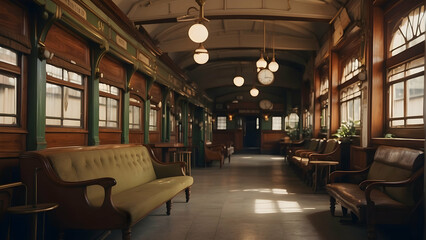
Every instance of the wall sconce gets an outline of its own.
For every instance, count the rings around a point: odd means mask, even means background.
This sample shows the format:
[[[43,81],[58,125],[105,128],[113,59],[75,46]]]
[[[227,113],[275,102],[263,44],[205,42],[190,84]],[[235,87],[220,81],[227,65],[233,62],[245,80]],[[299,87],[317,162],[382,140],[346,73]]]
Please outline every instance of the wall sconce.
[[[103,78],[103,73],[99,71],[101,70],[98,68],[96,68],[95,71],[95,75],[96,79],[98,79]]]
[[[264,120],[267,121],[269,121],[269,117],[266,113],[264,116]]]
[[[228,115],[229,121],[232,121],[233,119],[233,115],[229,114],[231,115]]]
[[[44,44],[39,42],[40,47],[39,48],[39,58],[42,60],[52,59],[54,57],[54,53],[53,53],[46,49],[46,48]]]

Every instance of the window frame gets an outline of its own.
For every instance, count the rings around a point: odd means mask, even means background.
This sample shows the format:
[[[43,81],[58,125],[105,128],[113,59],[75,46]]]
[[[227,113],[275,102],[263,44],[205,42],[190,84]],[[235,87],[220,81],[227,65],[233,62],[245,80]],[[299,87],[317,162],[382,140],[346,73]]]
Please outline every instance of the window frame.
[[[142,132],[144,124],[143,123],[143,108],[144,104],[143,99],[136,95],[130,94],[129,100],[129,131],[132,132]],[[133,123],[133,124],[130,123],[131,116],[130,115],[130,109],[133,105],[133,107],[138,107],[139,109],[139,128],[133,128],[130,126],[137,125]],[[130,99],[134,99],[138,101],[140,102],[134,102],[130,100]]]
[[[401,6],[397,11],[395,7],[390,11],[386,13],[384,18],[385,24],[384,28],[385,34],[385,44],[386,42],[384,61],[383,85],[384,109],[384,129],[385,133],[390,133],[403,138],[424,138],[424,124],[407,125],[407,119],[418,118],[420,116],[407,116],[407,82],[410,80],[420,76],[424,76],[424,71],[409,76],[405,76],[397,80],[389,81],[389,74],[391,70],[401,66],[413,60],[420,58],[424,58],[424,41],[410,47],[392,56],[390,47],[393,39],[393,34],[398,31],[400,25],[404,18],[408,17],[411,12],[425,4],[418,1],[413,1],[412,4]],[[390,99],[392,86],[399,83],[404,83],[404,110],[403,117],[392,117],[390,107],[391,109],[392,104]],[[403,126],[391,126],[391,120],[403,120],[404,122]],[[425,97],[423,93],[423,99]]]
[[[150,109],[148,123],[149,124],[148,126],[149,132],[159,132],[159,113],[161,113],[161,108],[157,107],[156,104],[151,103],[150,105]],[[155,113],[156,111],[155,118],[156,118],[154,123],[156,124],[154,125],[151,120],[151,115],[154,109]],[[155,126],[155,130],[154,128]]]
[[[56,77],[48,75],[46,70],[46,89],[48,84],[59,86],[61,89],[61,101],[63,99],[64,87],[70,88],[74,90],[77,90],[81,92],[81,97],[80,126],[67,126],[63,125],[64,120],[69,120],[64,117],[63,106],[63,101],[62,102],[61,111],[61,117],[49,117],[51,119],[58,119],[61,121],[61,125],[48,125],[47,122],[48,116],[46,115],[46,128],[53,129],[57,128],[60,129],[66,128],[71,129],[81,129],[79,130],[85,129],[86,123],[86,113],[85,109],[87,98],[87,81],[88,79],[86,75],[74,71],[63,67],[47,63],[48,64],[53,66],[62,70],[62,78],[64,75],[64,71],[72,72],[81,75],[82,79],[82,83],[81,85],[56,78]],[[70,120],[76,120],[75,118]],[[47,92],[46,95],[47,98]]]
[[[104,129],[113,129],[120,130],[121,128],[120,124],[121,122],[121,104],[122,92],[121,88],[118,87],[113,85],[102,82],[98,84],[103,84],[114,87],[118,89],[118,95],[116,95],[109,93],[103,91],[99,89],[99,109],[100,107],[100,98],[105,96],[106,100],[106,113],[105,126],[100,126],[99,124],[99,128]],[[115,100],[117,100],[117,127],[108,127],[108,106],[107,104],[108,98]],[[100,115],[100,111],[99,114],[99,123],[101,122]]]

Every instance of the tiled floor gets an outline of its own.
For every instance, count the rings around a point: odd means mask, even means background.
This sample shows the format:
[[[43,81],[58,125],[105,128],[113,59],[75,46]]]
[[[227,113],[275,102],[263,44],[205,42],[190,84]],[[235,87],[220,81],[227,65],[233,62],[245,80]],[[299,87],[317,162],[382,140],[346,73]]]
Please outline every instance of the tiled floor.
[[[192,188],[191,200],[187,204],[183,193],[179,194],[173,201],[171,216],[165,216],[165,206],[158,209],[133,227],[132,239],[163,240],[229,240],[320,239],[328,240],[339,239],[352,240],[366,239],[366,231],[365,226],[350,223],[342,223],[340,217],[332,217],[329,212],[329,197],[324,191],[314,194],[310,187],[306,186],[290,167],[285,164],[282,157],[269,155],[241,155],[235,154],[232,158],[231,164],[226,163],[221,170],[216,164],[211,167],[199,169],[193,169],[194,184]],[[402,227],[385,228],[381,227],[378,234],[380,239],[406,239],[401,237]],[[120,230],[115,230],[105,239],[112,240],[122,239]],[[339,206],[335,214],[341,215]]]

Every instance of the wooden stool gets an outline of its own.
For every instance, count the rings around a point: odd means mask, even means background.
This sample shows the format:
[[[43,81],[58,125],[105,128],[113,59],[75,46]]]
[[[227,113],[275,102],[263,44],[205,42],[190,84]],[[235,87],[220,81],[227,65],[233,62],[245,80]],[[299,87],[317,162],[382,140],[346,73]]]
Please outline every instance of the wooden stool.
[[[178,161],[182,161],[186,163],[185,172],[186,174],[190,176],[191,174],[191,156],[192,152],[190,151],[179,151],[177,152],[176,152],[178,157]]]

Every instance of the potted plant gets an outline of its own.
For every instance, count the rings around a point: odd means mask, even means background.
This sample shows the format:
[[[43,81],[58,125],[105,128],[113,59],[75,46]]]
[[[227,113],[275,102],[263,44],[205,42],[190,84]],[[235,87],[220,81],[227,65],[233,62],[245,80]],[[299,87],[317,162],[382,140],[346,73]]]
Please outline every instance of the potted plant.
[[[355,126],[358,125],[359,125],[359,121],[351,121],[347,122],[342,122],[341,126],[340,127],[337,131],[338,132],[332,135],[336,137],[342,142],[350,142],[352,137],[356,135],[356,130]]]

